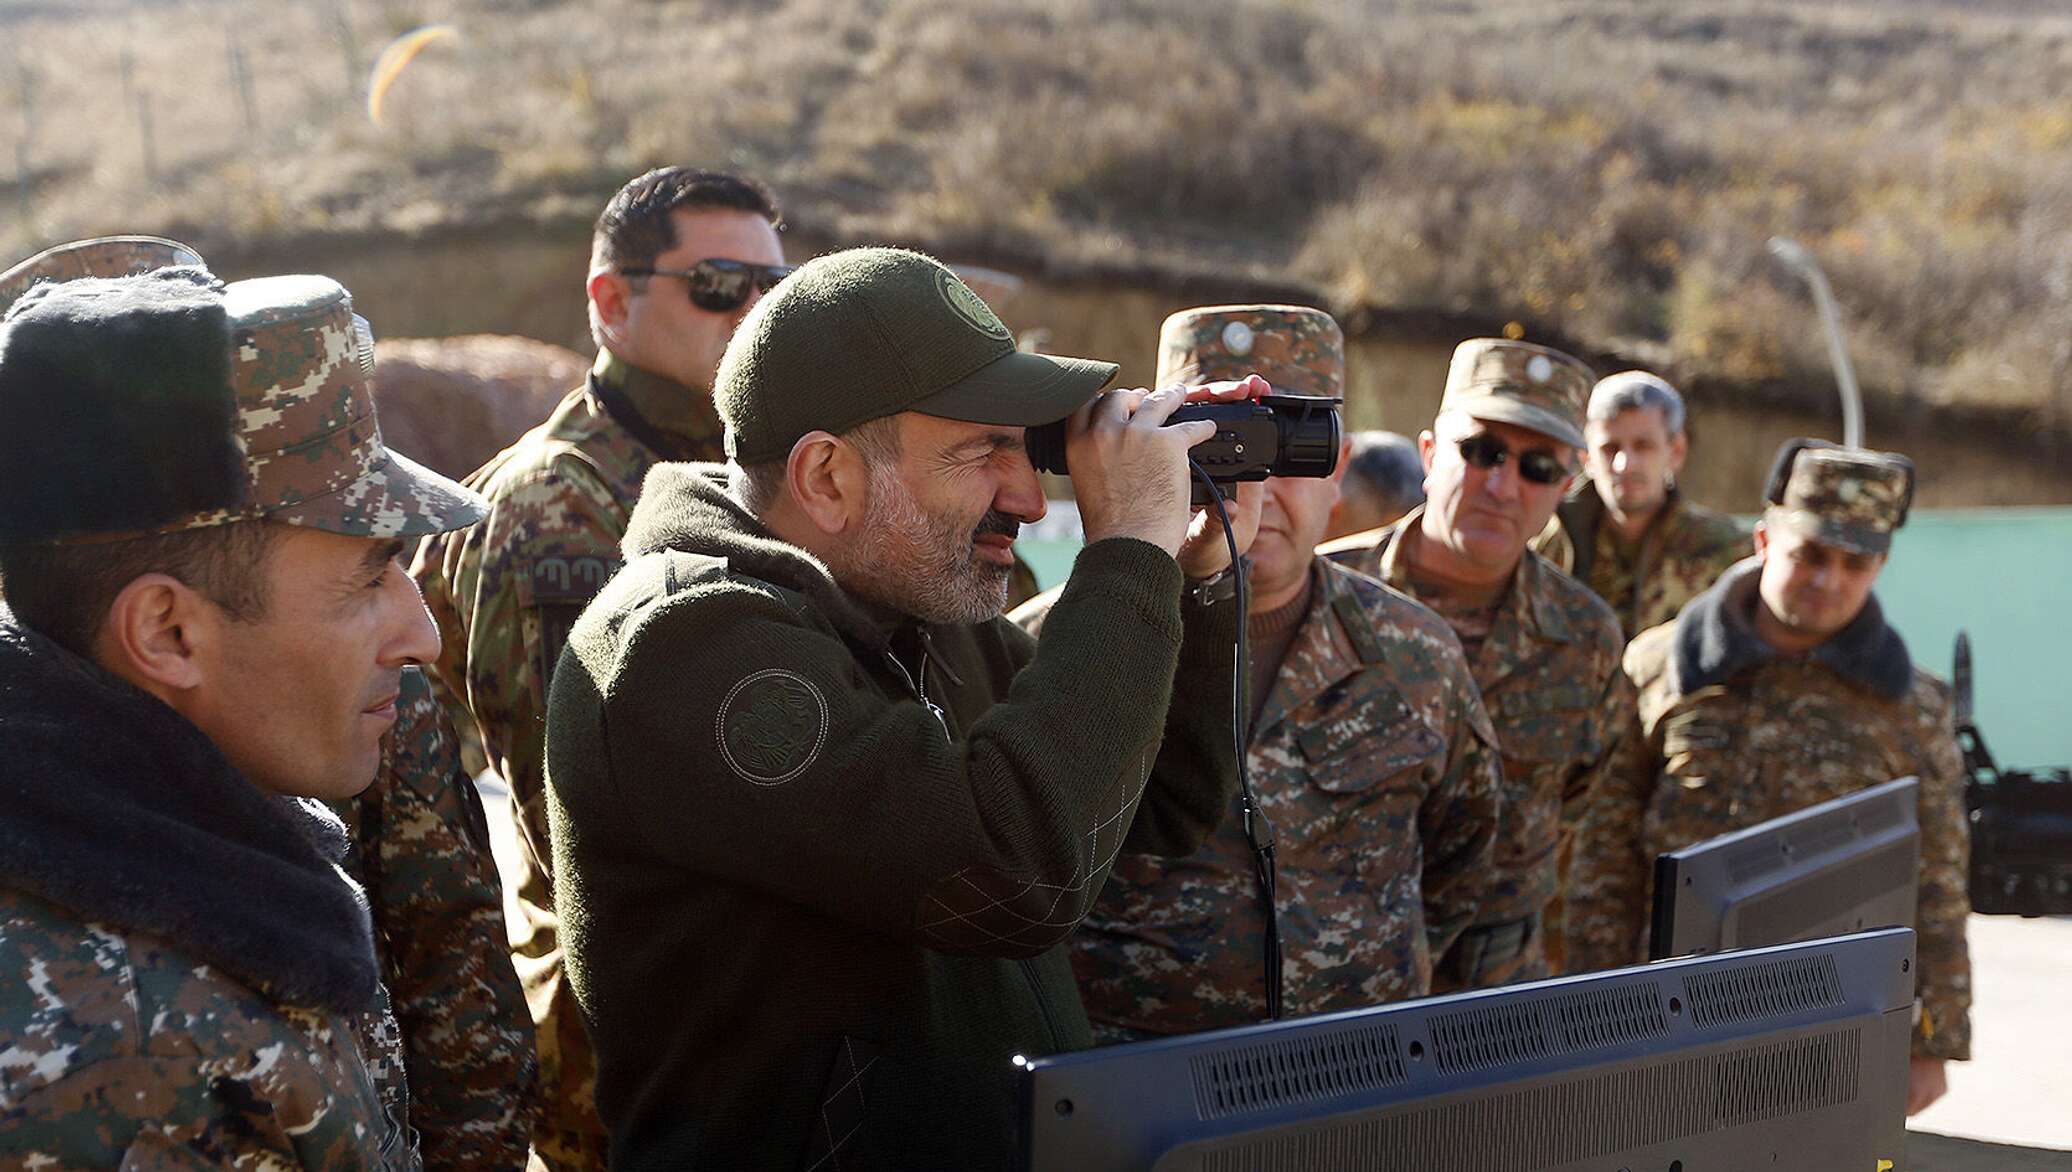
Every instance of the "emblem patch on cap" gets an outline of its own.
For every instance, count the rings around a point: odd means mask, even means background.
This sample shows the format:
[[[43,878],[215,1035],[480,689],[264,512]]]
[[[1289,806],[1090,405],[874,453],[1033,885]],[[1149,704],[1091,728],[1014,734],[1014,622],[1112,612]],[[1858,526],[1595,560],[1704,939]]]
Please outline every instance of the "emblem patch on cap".
[[[1527,375],[1534,383],[1544,383],[1553,376],[1553,363],[1546,355],[1534,355],[1528,361],[1526,368]]]
[[[1011,332],[975,292],[949,272],[943,271],[936,274],[938,290],[949,308],[974,329],[987,336],[1011,341],[1013,337]]]
[[[715,718],[715,733],[723,759],[736,774],[755,785],[774,786],[793,780],[811,765],[824,745],[829,717],[824,696],[816,686],[798,674],[780,669],[770,669],[752,674],[729,690]]]
[[[1241,357],[1249,354],[1253,347],[1255,338],[1253,330],[1243,321],[1230,321],[1222,330],[1221,339],[1226,350],[1233,355]]]

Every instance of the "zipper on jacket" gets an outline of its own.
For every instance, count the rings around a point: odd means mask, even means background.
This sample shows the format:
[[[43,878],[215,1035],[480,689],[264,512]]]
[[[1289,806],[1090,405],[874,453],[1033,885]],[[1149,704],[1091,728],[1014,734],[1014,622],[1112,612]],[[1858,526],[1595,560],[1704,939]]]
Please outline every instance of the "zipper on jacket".
[[[908,671],[895,653],[889,649],[885,653],[886,658],[895,668],[909,689],[936,719],[943,730],[947,739],[955,740],[951,735],[944,710],[927,697],[925,688],[928,657],[924,650],[921,666],[920,682],[916,683],[914,675]]]

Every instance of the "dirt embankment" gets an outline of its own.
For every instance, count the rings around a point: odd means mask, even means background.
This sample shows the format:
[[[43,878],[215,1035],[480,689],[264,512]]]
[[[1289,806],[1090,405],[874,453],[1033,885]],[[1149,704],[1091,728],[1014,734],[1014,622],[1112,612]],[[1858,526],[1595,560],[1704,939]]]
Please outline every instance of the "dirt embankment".
[[[1813,408],[1827,399],[1824,352],[1801,288],[1762,252],[1771,234],[1791,234],[1823,257],[1848,313],[1852,348],[1876,410],[1992,426],[2017,448],[2072,435],[2072,132],[2072,15],[2043,0],[1797,3],[1732,0],[1467,0],[1447,6],[1266,0],[683,1],[195,0],[180,4],[0,2],[0,79],[19,99],[0,103],[0,159],[16,163],[0,202],[0,251],[93,231],[154,230],[190,237],[214,255],[319,238],[437,239],[455,231],[524,239],[586,221],[619,181],[655,163],[705,160],[763,175],[785,196],[796,222],[827,241],[899,240],[1059,281],[1169,285],[1192,274],[1292,288],[1360,323],[1431,323],[1434,335],[1516,320],[1528,335],[1646,361],[1688,384]],[[367,68],[388,38],[432,20],[455,29],[400,75],[377,126],[365,114]]]

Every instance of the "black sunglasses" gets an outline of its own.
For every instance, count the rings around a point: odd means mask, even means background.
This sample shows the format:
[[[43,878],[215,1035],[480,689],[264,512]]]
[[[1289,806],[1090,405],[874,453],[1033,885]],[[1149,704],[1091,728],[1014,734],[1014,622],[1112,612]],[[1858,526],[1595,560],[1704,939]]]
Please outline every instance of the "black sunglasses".
[[[1489,470],[1515,457],[1517,471],[1524,480],[1540,485],[1553,485],[1572,472],[1563,461],[1545,452],[1515,453],[1491,433],[1483,432],[1460,439],[1457,443],[1462,457],[1469,465],[1482,470]]]
[[[716,313],[731,312],[741,307],[749,298],[751,289],[766,293],[797,267],[789,265],[761,265],[721,258],[706,258],[698,261],[689,269],[627,268],[619,269],[620,275],[630,277],[668,276],[686,279],[691,302],[699,309]]]

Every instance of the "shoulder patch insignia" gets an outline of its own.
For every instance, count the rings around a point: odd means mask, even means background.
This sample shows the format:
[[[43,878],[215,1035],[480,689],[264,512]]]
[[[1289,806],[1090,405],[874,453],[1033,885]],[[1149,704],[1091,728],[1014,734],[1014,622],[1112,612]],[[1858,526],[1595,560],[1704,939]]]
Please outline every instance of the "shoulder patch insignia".
[[[587,604],[623,564],[620,558],[583,556],[539,558],[530,566],[530,581],[533,600],[540,604],[564,603]]]
[[[817,757],[825,742],[829,714],[824,696],[816,686],[798,674],[778,668],[757,672],[734,685],[721,704],[715,722],[715,734],[722,757],[735,773],[755,785],[772,786],[783,784],[803,773]]]

